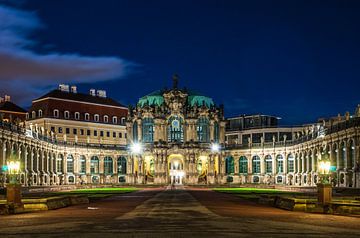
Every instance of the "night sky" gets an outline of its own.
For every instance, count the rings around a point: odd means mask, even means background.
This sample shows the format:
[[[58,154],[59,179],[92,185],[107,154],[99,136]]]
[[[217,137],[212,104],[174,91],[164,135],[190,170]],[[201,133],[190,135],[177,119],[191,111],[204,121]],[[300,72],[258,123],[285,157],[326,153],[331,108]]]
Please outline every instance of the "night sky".
[[[281,124],[298,124],[314,122],[320,117],[334,116],[338,113],[353,112],[360,99],[360,1],[219,1],[169,1],[71,0],[33,1],[0,1],[0,95],[6,92],[12,95],[13,100],[23,106],[29,106],[32,99],[42,95],[62,82],[77,84],[80,91],[87,92],[91,87],[107,90],[109,96],[126,105],[135,104],[138,98],[155,90],[171,86],[173,73],[180,75],[179,86],[190,88],[213,98],[217,104],[224,104],[226,116],[258,113],[275,115],[283,118]]]

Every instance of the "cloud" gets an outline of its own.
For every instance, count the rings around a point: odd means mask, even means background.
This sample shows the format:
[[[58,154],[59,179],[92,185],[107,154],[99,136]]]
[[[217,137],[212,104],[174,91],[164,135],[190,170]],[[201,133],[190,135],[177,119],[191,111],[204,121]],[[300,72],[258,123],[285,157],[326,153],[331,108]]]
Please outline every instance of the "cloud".
[[[74,53],[70,54],[69,53],[53,52],[44,54],[37,53],[34,49],[39,42],[32,40],[30,36],[38,30],[45,27],[36,14],[37,13],[16,9],[11,7],[0,5],[0,94],[11,94],[15,101],[22,103],[30,103],[30,101],[58,83],[89,83],[117,79],[125,76],[134,64],[118,57],[96,57],[86,56]]]

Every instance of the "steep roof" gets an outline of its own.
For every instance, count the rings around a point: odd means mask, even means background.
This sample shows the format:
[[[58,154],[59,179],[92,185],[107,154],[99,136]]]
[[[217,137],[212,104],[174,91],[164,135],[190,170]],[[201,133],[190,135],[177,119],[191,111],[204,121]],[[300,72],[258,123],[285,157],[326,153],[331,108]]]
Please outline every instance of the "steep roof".
[[[17,105],[9,101],[5,101],[5,102],[0,103],[0,111],[8,111],[13,112],[26,113],[26,110],[25,110]]]
[[[50,97],[53,98],[69,100],[92,103],[99,104],[114,106],[121,107],[125,107],[125,106],[114,100],[110,98],[106,97],[107,98],[97,96],[93,96],[89,94],[77,93],[67,92],[56,89],[46,94],[35,100],[34,101]]]

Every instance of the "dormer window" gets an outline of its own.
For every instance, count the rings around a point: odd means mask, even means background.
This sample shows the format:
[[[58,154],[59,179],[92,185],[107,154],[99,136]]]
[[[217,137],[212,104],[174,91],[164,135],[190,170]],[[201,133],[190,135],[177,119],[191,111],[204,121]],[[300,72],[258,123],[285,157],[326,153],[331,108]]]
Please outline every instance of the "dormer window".
[[[97,122],[99,121],[99,116],[100,115],[96,114],[94,116],[94,121]]]
[[[64,117],[65,119],[69,119],[70,117],[70,112],[69,111],[65,111],[64,113]]]
[[[59,116],[59,110],[55,109],[53,112],[53,114],[54,118],[58,118]]]
[[[42,110],[39,110],[38,113],[39,117],[42,117],[43,115],[43,114]]]
[[[75,112],[75,120],[80,120],[80,113],[79,112]]]
[[[103,119],[104,123],[108,123],[109,119],[107,115],[105,115]]]
[[[113,116],[112,120],[113,124],[117,124],[117,117],[115,116]]]
[[[85,113],[85,120],[88,121],[90,120],[90,114],[89,113]]]
[[[126,119],[127,118],[123,117],[121,119],[121,124],[124,125],[125,125]]]
[[[32,111],[32,119],[35,119],[36,117],[36,112],[34,111]]]

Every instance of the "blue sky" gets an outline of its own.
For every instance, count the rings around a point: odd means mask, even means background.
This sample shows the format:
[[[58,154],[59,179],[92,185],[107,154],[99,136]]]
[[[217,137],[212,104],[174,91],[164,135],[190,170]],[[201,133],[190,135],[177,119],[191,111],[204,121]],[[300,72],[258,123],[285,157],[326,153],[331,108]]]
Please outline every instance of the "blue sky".
[[[109,95],[125,104],[133,104],[143,95],[158,89],[171,86],[171,76],[176,72],[180,77],[180,87],[187,87],[210,96],[219,104],[225,104],[226,116],[257,113],[278,115],[283,118],[282,124],[300,124],[314,121],[321,117],[333,116],[348,111],[353,112],[360,99],[359,88],[360,64],[359,60],[360,46],[360,1],[354,1],[200,1],[120,1],[116,0],[90,1],[72,0],[50,1],[33,0],[29,1],[0,1],[0,94],[9,92],[15,101],[26,107],[33,98],[40,96],[61,82],[77,84],[84,92],[93,87],[107,90]]]

